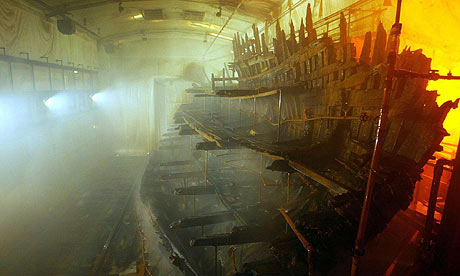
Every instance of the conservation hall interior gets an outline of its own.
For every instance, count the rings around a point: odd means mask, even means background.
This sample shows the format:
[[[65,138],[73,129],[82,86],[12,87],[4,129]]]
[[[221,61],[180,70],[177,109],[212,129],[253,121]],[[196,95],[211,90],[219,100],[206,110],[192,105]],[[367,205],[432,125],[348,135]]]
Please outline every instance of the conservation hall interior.
[[[0,0],[0,276],[348,276],[460,276],[460,107],[460,4],[454,0]]]

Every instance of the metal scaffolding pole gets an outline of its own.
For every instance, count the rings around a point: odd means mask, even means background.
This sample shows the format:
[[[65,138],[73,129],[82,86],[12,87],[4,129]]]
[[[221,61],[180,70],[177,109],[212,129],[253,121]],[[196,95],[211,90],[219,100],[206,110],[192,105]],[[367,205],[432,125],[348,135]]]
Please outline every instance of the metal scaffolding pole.
[[[204,183],[205,181],[204,185],[207,186],[208,182],[208,150],[206,150],[205,153],[205,160],[204,177]]]
[[[372,199],[374,192],[376,178],[380,163],[380,156],[383,150],[384,140],[387,126],[388,118],[390,97],[392,92],[393,80],[397,55],[399,46],[399,38],[401,31],[402,25],[400,22],[400,17],[402,0],[398,0],[396,14],[395,22],[392,26],[388,48],[389,49],[387,62],[388,64],[386,76],[385,85],[380,114],[379,122],[373,155],[367,185],[358,231],[356,238],[352,260],[351,276],[355,276],[359,274],[360,257],[363,253],[364,239],[370,211]]]
[[[281,89],[279,89],[279,93],[278,108],[278,117],[277,134],[277,141],[280,142],[281,135],[280,131],[281,127],[281,120],[282,102],[282,93]]]

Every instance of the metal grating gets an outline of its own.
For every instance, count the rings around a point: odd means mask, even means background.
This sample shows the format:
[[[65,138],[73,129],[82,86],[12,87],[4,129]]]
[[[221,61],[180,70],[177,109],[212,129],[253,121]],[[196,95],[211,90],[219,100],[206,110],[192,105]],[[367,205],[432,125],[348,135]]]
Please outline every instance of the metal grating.
[[[145,20],[159,20],[164,19],[164,17],[163,10],[161,9],[145,9],[147,10],[143,10],[142,13]]]
[[[203,21],[205,13],[206,12],[197,11],[187,10],[183,10],[183,19],[193,21]]]

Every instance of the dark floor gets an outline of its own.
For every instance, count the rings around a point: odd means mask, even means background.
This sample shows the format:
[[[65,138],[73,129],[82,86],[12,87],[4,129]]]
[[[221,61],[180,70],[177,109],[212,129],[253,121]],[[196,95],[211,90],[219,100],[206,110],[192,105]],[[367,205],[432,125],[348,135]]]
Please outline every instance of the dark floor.
[[[106,274],[116,266],[126,266],[135,261],[138,256],[136,247],[140,243],[134,238],[136,233],[135,216],[132,200],[127,201],[129,195],[137,188],[143,173],[145,166],[146,157],[129,157],[115,156],[108,159],[104,164],[89,171],[80,185],[78,191],[72,195],[63,195],[63,199],[57,208],[49,209],[46,217],[37,224],[27,229],[17,229],[23,231],[22,240],[15,241],[16,247],[9,250],[7,258],[0,260],[0,275],[91,275],[96,267],[106,241],[116,225],[120,222],[120,227],[108,252],[108,260],[105,264],[101,262],[100,271]],[[128,202],[125,215],[121,218],[125,202]]]
[[[383,232],[379,234],[376,238],[370,241],[365,248],[365,255],[361,258],[360,275],[379,276],[400,276],[405,275],[413,265],[417,255],[417,249],[423,236],[423,230],[424,216],[421,215],[410,209],[398,212],[390,222]],[[334,270],[330,272],[329,276],[333,276],[350,275],[351,267],[351,253],[350,256],[342,261]]]

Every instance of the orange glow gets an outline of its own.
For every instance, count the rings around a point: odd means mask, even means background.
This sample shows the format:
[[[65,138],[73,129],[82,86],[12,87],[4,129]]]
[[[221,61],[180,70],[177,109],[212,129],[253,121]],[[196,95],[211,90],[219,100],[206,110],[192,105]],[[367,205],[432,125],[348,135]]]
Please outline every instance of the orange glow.
[[[460,75],[460,45],[458,41],[460,38],[460,30],[459,26],[460,18],[460,6],[457,1],[445,0],[403,0],[401,19],[403,25],[400,48],[403,49],[406,45],[411,47],[412,50],[423,49],[424,54],[432,59],[432,69],[439,70],[440,74],[445,75],[451,70],[454,75]],[[431,81],[428,86],[427,90],[437,90],[440,95],[437,101],[439,105],[449,100],[454,100],[460,97],[460,81],[456,80],[449,81],[443,80]],[[451,111],[445,121],[444,126],[451,136],[446,137],[444,141],[450,143],[457,144],[459,139],[460,121],[460,108]],[[390,8],[385,14],[385,24],[388,30],[394,20],[395,9]],[[396,7],[396,1],[393,0],[393,6]]]

